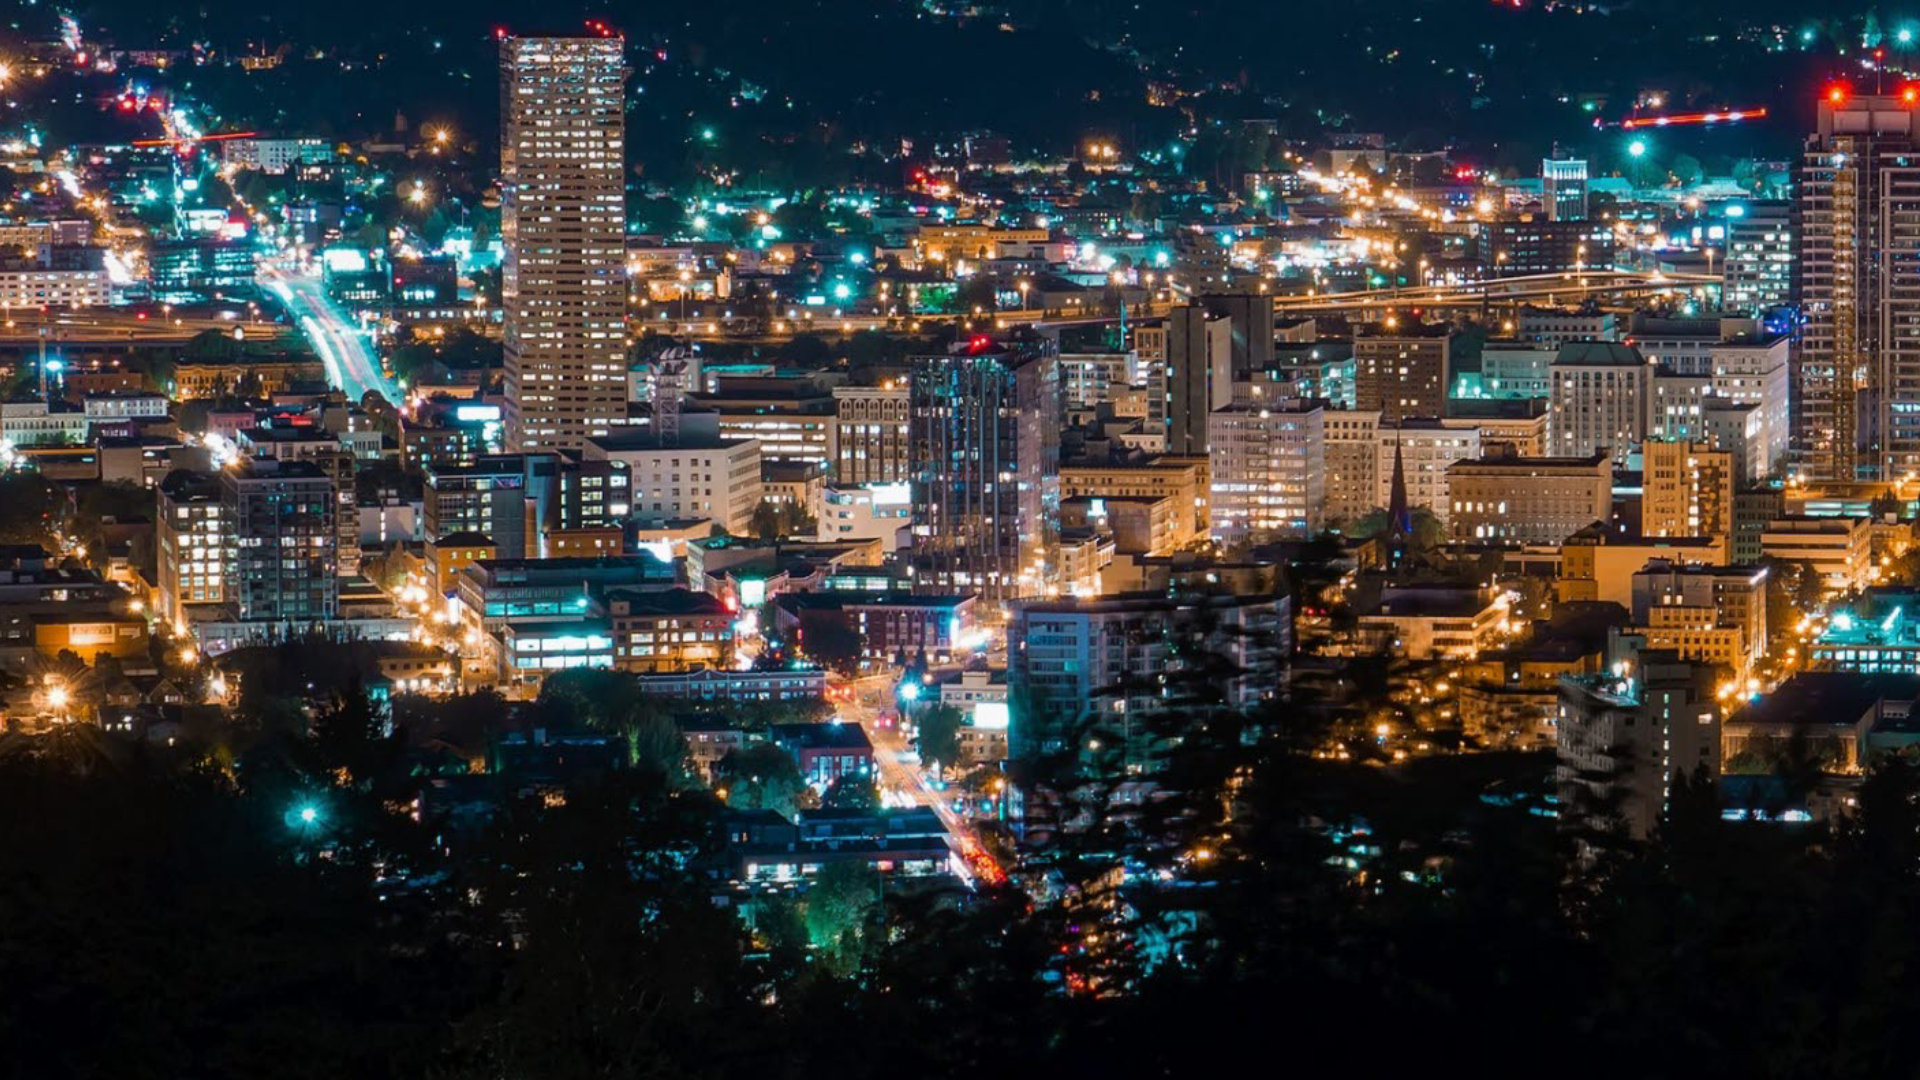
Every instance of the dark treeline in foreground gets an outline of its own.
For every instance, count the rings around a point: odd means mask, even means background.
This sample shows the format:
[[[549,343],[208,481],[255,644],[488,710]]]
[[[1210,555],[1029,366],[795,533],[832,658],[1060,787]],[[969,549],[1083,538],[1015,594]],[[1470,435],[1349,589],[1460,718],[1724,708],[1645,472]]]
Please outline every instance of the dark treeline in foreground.
[[[917,896],[823,881],[804,899],[763,905],[750,929],[699,869],[717,841],[715,796],[646,761],[564,793],[508,800],[485,827],[462,833],[417,814],[412,730],[388,736],[348,694],[297,718],[245,708],[225,733],[186,750],[137,750],[81,728],[0,746],[0,1072],[16,1077],[669,1077],[1180,1076],[1329,1063],[1360,1076],[1395,1068],[1543,1069],[1560,1076],[1884,1076],[1911,1073],[1920,988],[1920,770],[1894,760],[1865,783],[1857,816],[1834,830],[1722,823],[1704,786],[1680,784],[1670,825],[1647,847],[1614,844],[1576,875],[1557,827],[1522,798],[1483,799],[1495,757],[1435,759],[1398,769],[1317,760],[1308,724],[1283,709],[1252,729],[1211,714],[1182,748],[1185,795],[1128,822],[1096,824],[1039,863],[1044,889]],[[1123,853],[1138,873],[1091,875],[1096,850]],[[1507,772],[1543,776],[1550,763],[1539,758],[1498,761]]]

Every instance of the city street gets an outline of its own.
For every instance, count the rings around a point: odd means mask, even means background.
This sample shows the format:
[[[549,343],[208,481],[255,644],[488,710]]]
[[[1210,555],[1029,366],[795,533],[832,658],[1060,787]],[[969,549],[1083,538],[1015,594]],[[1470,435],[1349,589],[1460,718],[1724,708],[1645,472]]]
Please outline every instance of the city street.
[[[326,366],[329,380],[357,403],[368,390],[374,390],[396,405],[402,400],[397,387],[387,378],[365,336],[326,294],[318,275],[306,270],[290,271],[282,265],[263,263],[259,272],[260,280],[286,305],[292,321],[298,325]]]
[[[932,787],[914,752],[898,726],[880,723],[888,708],[894,680],[889,676],[871,676],[856,681],[854,698],[837,706],[840,719],[861,724],[873,747],[878,784],[883,793],[890,794],[910,805],[931,808],[945,829],[969,881],[981,880],[992,885],[1006,882],[1006,872],[981,845],[970,821],[954,810],[945,793]]]

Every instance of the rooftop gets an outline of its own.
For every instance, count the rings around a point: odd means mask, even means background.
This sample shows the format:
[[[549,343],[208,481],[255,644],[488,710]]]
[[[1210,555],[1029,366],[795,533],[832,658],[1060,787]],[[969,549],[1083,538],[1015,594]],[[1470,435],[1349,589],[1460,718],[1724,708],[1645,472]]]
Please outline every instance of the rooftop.
[[[1567,342],[1561,346],[1553,362],[1554,366],[1619,367],[1646,367],[1646,361],[1640,352],[1631,346],[1614,342],[1592,341]]]
[[[605,453],[679,451],[711,451],[732,449],[751,444],[754,440],[721,438],[696,434],[682,434],[674,439],[664,440],[652,432],[633,432],[588,439],[589,444]]]
[[[1800,672],[1732,717],[1728,721],[1781,727],[1852,725],[1883,700],[1920,701],[1920,676],[1826,671]]]
[[[830,722],[816,723],[773,724],[768,731],[773,742],[795,749],[814,750],[835,749],[872,751],[871,744],[863,728],[857,723]]]

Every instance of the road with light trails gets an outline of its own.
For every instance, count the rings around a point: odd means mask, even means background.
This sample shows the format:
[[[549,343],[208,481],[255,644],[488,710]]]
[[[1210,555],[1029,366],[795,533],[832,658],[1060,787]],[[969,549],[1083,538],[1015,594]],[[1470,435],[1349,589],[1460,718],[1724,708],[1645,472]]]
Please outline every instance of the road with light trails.
[[[402,399],[396,385],[386,376],[365,336],[325,292],[318,275],[310,272],[291,272],[281,267],[263,267],[260,274],[267,287],[285,304],[292,319],[320,357],[328,373],[329,381],[357,403],[369,389],[377,392],[397,405]]]
[[[838,711],[842,718],[861,724],[873,748],[875,765],[882,787],[900,793],[914,804],[931,808],[948,835],[949,844],[958,855],[969,884],[979,881],[994,885],[1005,884],[1007,873],[980,843],[971,822],[952,809],[943,792],[934,789],[927,781],[925,772],[915,763],[907,760],[908,747],[898,727],[884,727],[879,724],[881,709],[864,701],[864,687],[857,687],[856,700],[839,703]],[[887,678],[882,685],[889,688],[893,681]],[[859,682],[876,681],[870,677]]]

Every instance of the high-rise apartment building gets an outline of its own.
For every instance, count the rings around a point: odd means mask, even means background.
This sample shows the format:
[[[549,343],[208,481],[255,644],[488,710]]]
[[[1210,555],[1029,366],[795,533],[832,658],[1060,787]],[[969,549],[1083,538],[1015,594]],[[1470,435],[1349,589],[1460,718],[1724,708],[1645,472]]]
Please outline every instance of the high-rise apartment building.
[[[185,623],[192,608],[217,606],[225,602],[225,576],[231,548],[231,531],[224,513],[218,476],[183,469],[172,472],[157,488],[156,554],[161,618],[178,627]]]
[[[624,39],[615,37],[505,38],[501,41],[501,211],[507,440],[513,450],[578,449],[590,438],[610,434],[626,417],[624,141]]]
[[[1145,721],[1169,710],[1165,681],[1191,661],[1181,642],[1198,640],[1208,654],[1222,658],[1235,673],[1217,689],[1230,707],[1251,708],[1273,695],[1291,647],[1291,603],[1285,595],[1186,595],[1176,598],[1157,591],[1078,600],[1028,600],[1013,605],[1008,628],[1008,687],[1016,709],[1009,732],[1010,754],[1021,759],[1064,751],[1094,733],[1119,741],[1117,766],[1133,774],[1152,773],[1174,734],[1163,723]]]
[[[1056,528],[1060,423],[1058,372],[1052,342],[1024,339],[1005,342],[975,341],[957,346],[946,355],[916,357],[910,379],[913,524],[911,560],[917,589],[976,592],[988,605],[1044,590]]]
[[[1720,668],[1681,659],[1674,651],[1634,648],[1628,639],[1618,639],[1625,648],[1606,674],[1561,678],[1556,728],[1561,820],[1570,827],[1597,828],[1623,827],[1628,834],[1641,839],[1651,834],[1667,812],[1675,776],[1686,778],[1703,767],[1709,775],[1719,772],[1722,711],[1718,690]]]
[[[1836,86],[1819,104],[1816,131],[1806,140],[1798,180],[1800,230],[1796,288],[1804,319],[1799,360],[1797,433],[1803,474],[1819,479],[1894,479],[1920,466],[1920,262],[1901,254],[1920,248],[1920,109],[1894,95],[1854,95]]]
[[[226,600],[241,621],[269,621],[302,626],[333,619],[338,611],[338,576],[335,484],[322,468],[310,462],[264,458],[220,473],[223,511],[233,530],[227,570]]]

